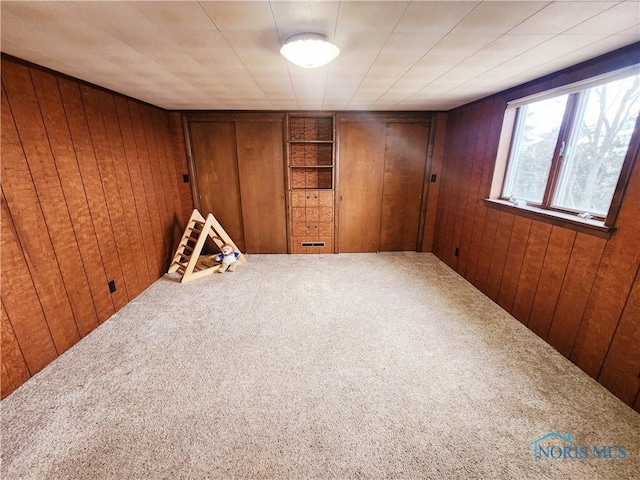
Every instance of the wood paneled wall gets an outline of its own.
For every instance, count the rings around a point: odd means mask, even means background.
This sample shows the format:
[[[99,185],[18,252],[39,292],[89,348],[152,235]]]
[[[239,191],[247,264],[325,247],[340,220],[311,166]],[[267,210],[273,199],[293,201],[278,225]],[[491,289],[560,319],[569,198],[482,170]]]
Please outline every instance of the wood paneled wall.
[[[3,398],[106,320],[164,273],[193,205],[189,185],[183,182],[183,175],[188,173],[180,114],[170,113],[10,58],[2,57],[2,139],[1,185],[2,229],[1,246],[2,317],[1,334],[2,364],[1,391]],[[111,294],[107,283],[114,280],[117,290]]]
[[[640,366],[640,160],[636,159],[616,225],[617,232],[608,240],[504,212],[486,208],[482,199],[488,197],[503,116],[507,101],[622,67],[638,58],[638,45],[591,62],[455,110],[449,113],[433,252],[460,274],[626,403],[639,408]]]
[[[425,182],[429,182],[427,195],[427,199],[421,252],[431,252],[433,248],[433,241],[435,233],[436,216],[437,212],[439,192],[439,187],[442,177],[442,164],[446,135],[447,113],[438,113],[435,118],[435,129],[431,154],[431,161],[429,177],[425,178]]]

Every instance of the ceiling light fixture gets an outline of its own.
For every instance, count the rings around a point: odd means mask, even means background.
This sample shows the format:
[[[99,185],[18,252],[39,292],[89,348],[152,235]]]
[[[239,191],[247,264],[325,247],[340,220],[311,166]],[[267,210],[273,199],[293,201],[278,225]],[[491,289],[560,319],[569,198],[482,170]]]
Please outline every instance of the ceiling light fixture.
[[[290,36],[279,51],[289,61],[303,68],[316,68],[327,64],[336,58],[340,53],[339,48],[328,41],[326,36],[318,33],[301,33]]]

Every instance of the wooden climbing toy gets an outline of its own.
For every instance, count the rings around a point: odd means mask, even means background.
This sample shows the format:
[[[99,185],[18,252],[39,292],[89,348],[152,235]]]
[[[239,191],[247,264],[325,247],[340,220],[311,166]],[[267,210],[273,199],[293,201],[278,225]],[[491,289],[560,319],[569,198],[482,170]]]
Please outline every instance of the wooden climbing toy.
[[[238,253],[236,261],[241,264],[247,262],[246,258],[240,251],[213,215],[209,213],[206,220],[198,210],[194,209],[172,261],[168,273],[179,272],[183,275],[180,282],[184,283],[219,271],[223,267],[222,262],[217,260],[218,255],[201,255],[207,238],[211,238],[221,251],[224,245],[229,245]]]

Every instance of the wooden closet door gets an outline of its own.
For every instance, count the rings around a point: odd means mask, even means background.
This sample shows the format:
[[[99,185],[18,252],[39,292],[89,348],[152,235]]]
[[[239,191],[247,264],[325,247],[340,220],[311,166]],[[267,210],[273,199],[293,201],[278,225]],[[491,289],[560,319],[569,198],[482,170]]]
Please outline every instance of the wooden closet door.
[[[265,122],[237,121],[236,126],[237,151],[245,245],[247,253],[287,253],[285,200],[283,138],[283,122]]]
[[[240,250],[245,251],[242,217],[242,208],[240,196],[238,165],[236,153],[235,127],[233,122],[223,122],[204,121],[189,123],[193,159],[195,171],[195,177],[199,198],[199,209],[205,216],[211,211]]]
[[[339,252],[375,252],[380,250],[380,230],[383,172],[385,148],[385,122],[342,122],[340,126],[339,149],[339,246]]]
[[[380,251],[415,251],[417,247],[428,141],[429,131],[429,123],[388,123],[386,129],[383,187],[380,232]]]

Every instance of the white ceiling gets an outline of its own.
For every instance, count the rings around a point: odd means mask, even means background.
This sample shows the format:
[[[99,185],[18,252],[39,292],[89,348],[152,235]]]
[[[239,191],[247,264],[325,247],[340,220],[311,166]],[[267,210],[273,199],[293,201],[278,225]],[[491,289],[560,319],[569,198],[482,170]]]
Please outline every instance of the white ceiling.
[[[77,2],[1,1],[1,51],[168,109],[273,110],[446,110],[575,64],[640,40],[640,2],[632,1],[271,1]],[[289,63],[278,54],[281,43],[289,35],[307,30],[327,34],[343,53],[329,65],[316,69],[303,69]]]

